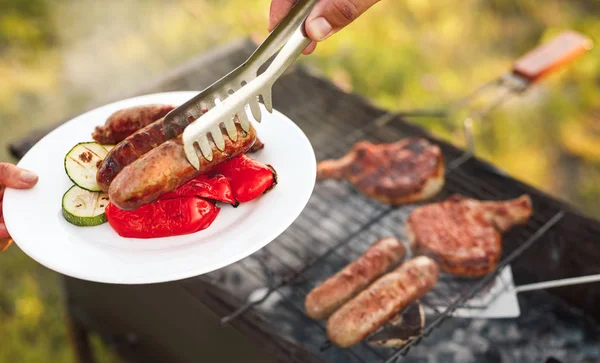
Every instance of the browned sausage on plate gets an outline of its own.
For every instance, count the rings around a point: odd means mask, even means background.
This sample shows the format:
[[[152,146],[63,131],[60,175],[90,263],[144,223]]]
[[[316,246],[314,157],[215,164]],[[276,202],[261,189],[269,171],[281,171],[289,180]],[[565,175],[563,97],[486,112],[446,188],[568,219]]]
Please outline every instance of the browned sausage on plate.
[[[307,315],[314,319],[325,319],[346,302],[352,298],[376,279],[388,271],[405,257],[406,251],[401,241],[391,237],[387,237],[379,240],[365,250],[361,256],[312,290],[305,299],[305,308]]]
[[[108,192],[111,202],[119,208],[125,210],[134,210],[145,204],[155,201],[162,195],[174,190],[188,181],[208,171],[217,164],[248,151],[256,141],[256,131],[251,125],[248,133],[241,129],[240,125],[236,123],[238,134],[237,141],[233,141],[224,133],[225,145],[224,151],[220,151],[212,144],[213,158],[210,162],[202,157],[200,170],[195,169],[187,159],[183,147],[182,135],[180,135],[159,145],[125,167],[118,173],[110,185]]]
[[[107,118],[105,125],[96,127],[92,135],[93,139],[97,142],[104,145],[114,145],[120,142],[133,133],[157,120],[162,118],[176,106],[160,104],[149,104],[147,105],[135,106],[116,111]]]
[[[407,261],[391,272],[383,276],[331,315],[327,323],[327,333],[330,341],[334,344],[341,347],[349,347],[358,343],[382,326],[398,313],[432,289],[438,280],[439,268],[435,261],[425,256],[418,256]]]
[[[132,133],[114,147],[106,156],[100,166],[96,175],[97,183],[103,191],[107,192],[114,178],[127,166],[145,154],[168,140],[168,138],[163,129],[162,122],[164,118],[161,118]],[[256,137],[256,141],[247,152],[254,152],[263,148],[264,144]],[[183,129],[175,131],[179,134],[183,133]],[[129,113],[133,112],[132,109]]]
[[[124,168],[148,152],[167,141],[167,137],[164,133],[162,123],[162,118],[133,133],[118,144],[107,154],[99,168],[96,177],[98,184],[103,191],[108,191],[110,184],[119,172]]]

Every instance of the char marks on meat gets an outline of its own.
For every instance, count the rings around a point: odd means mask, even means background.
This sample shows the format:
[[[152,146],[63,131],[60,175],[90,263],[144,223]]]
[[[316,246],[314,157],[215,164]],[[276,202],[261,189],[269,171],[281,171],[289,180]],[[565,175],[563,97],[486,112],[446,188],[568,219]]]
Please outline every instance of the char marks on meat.
[[[367,141],[361,141],[355,144],[351,151],[340,159],[325,160],[318,164],[317,179],[322,180],[326,179],[347,180],[360,192],[384,203],[395,205],[429,199],[439,193],[444,184],[444,162],[442,153],[439,147],[421,138],[413,137],[393,143],[385,144],[373,144]]]
[[[328,337],[332,343],[340,347],[349,347],[358,343],[387,323],[397,314],[430,291],[437,283],[439,275],[439,268],[434,260],[425,256],[418,256],[407,261],[392,271],[382,276],[359,294],[336,311],[328,320],[326,328]]]
[[[107,145],[113,145],[117,144],[138,130],[162,118],[176,107],[176,106],[160,104],[149,104],[126,108],[115,112],[108,117],[104,125],[96,127],[92,135],[93,139],[100,144]]]
[[[103,160],[98,170],[96,177],[98,184],[103,191],[107,192],[112,181],[125,167],[156,147],[168,140],[163,130],[162,122],[162,118],[133,133],[117,144],[106,156]]]
[[[341,306],[365,288],[372,282],[395,266],[405,257],[406,251],[401,241],[392,237],[387,237],[379,240],[366,249],[357,259],[317,286],[305,298],[305,310],[312,319],[325,319]]]
[[[417,252],[433,257],[444,271],[459,276],[476,277],[483,276],[491,272],[497,265],[502,253],[502,233],[508,231],[512,226],[527,223],[532,213],[531,199],[527,194],[515,199],[503,201],[481,201],[464,197],[459,195],[453,195],[446,200],[439,203],[434,203],[416,208],[408,218],[406,229],[410,245]]]
[[[200,170],[195,169],[187,159],[183,147],[182,134],[169,140],[152,149],[122,169],[110,184],[108,191],[111,202],[119,208],[126,210],[134,210],[145,204],[155,201],[162,195],[173,191],[190,180],[203,173],[208,172],[216,165],[248,151],[256,141],[256,133],[254,127],[250,126],[249,132],[245,132],[237,122],[236,127],[238,134],[236,141],[232,141],[229,137],[225,136],[225,150],[220,150],[213,146],[213,159],[210,161],[200,156]]]
[[[95,137],[101,137],[98,135],[108,135],[115,136],[115,130],[121,136],[126,135],[106,156],[100,165],[96,176],[97,182],[100,187],[103,191],[107,192],[113,180],[124,168],[155,148],[167,141],[168,137],[163,128],[163,118],[162,117],[144,126],[134,130],[134,126],[144,122],[137,122],[142,119],[147,120],[149,117],[150,110],[155,110],[155,115],[161,114],[156,110],[161,110],[165,111],[173,106],[164,106],[162,109],[157,107],[161,105],[147,105],[122,110],[114,113],[108,120],[104,130],[112,130],[107,131],[103,134],[98,133]],[[255,152],[265,147],[264,145],[257,137],[256,140],[248,152]],[[178,135],[182,133],[184,129],[177,129]],[[127,127],[119,127],[119,125],[127,125]],[[125,135],[128,131],[131,134]],[[134,116],[137,111],[138,116]]]

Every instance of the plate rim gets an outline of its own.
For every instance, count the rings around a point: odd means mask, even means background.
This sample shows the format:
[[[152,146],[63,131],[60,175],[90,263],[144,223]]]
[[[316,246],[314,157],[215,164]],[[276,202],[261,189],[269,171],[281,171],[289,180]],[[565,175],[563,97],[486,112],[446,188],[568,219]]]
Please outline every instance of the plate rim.
[[[184,280],[201,276],[228,266],[254,254],[272,242],[289,228],[305,209],[314,191],[316,184],[316,154],[309,138],[299,126],[290,118],[273,107],[273,114],[286,120],[290,125],[298,131],[298,135],[308,147],[310,161],[315,167],[309,170],[311,183],[310,189],[307,185],[306,196],[293,208],[291,213],[286,213],[287,217],[283,218],[279,228],[270,228],[263,238],[265,242],[256,244],[251,248],[238,253],[233,253],[230,258],[224,259],[222,263],[214,265],[207,269],[197,268],[186,268],[157,278],[155,274],[149,279],[139,273],[124,280],[117,278],[108,278],[95,274],[89,275],[83,274],[78,271],[71,271],[60,267],[60,263],[56,264],[52,263],[52,259],[46,259],[35,252],[36,248],[31,248],[32,244],[25,244],[25,248],[18,242],[18,238],[13,238],[14,243],[29,257],[41,265],[56,273],[78,279],[94,282],[111,284],[134,285],[142,285]],[[23,161],[39,144],[76,120],[103,108],[123,103],[133,102],[139,104],[137,100],[147,97],[155,97],[159,98],[165,96],[186,95],[190,98],[202,91],[179,90],[175,91],[160,92],[138,95],[99,105],[72,117],[49,132],[37,141],[20,159],[16,165],[20,167]],[[6,189],[4,199],[9,201],[16,197],[13,193],[23,192],[24,190]],[[5,217],[6,228],[13,237],[9,226],[17,218]],[[4,212],[7,208],[7,203],[3,203],[2,207]]]

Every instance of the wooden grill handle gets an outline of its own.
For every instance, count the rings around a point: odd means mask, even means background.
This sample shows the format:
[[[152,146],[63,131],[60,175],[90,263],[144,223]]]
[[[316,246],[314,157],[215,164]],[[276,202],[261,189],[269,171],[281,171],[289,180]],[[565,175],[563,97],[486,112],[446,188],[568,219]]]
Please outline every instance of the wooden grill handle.
[[[532,82],[536,81],[546,76],[550,73],[562,67],[584,53],[592,48],[593,44],[591,39],[579,33],[569,30],[561,33],[547,42],[530,51],[520,58],[514,63],[512,72],[521,76]]]

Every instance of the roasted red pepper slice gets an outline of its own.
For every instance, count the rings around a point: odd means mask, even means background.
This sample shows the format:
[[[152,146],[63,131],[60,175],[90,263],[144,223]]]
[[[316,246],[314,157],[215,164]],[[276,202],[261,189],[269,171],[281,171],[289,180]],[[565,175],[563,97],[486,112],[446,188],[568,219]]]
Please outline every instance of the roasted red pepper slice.
[[[241,203],[250,201],[265,193],[274,187],[277,183],[277,173],[270,165],[266,165],[255,160],[244,154],[219,165],[215,168],[214,173],[221,174],[228,180],[233,192],[234,198]]]
[[[172,199],[160,200],[153,203],[144,205],[133,211],[123,211],[111,203],[106,206],[105,212],[108,222],[120,236],[131,238],[154,238],[188,234],[203,230],[210,226],[217,216],[220,210],[217,206],[203,199],[196,197],[189,196]]]
[[[229,181],[222,175],[207,176],[203,174],[191,180],[174,191],[161,196],[160,200],[170,199],[189,196],[194,196],[230,204],[235,207],[240,203],[234,198]]]

